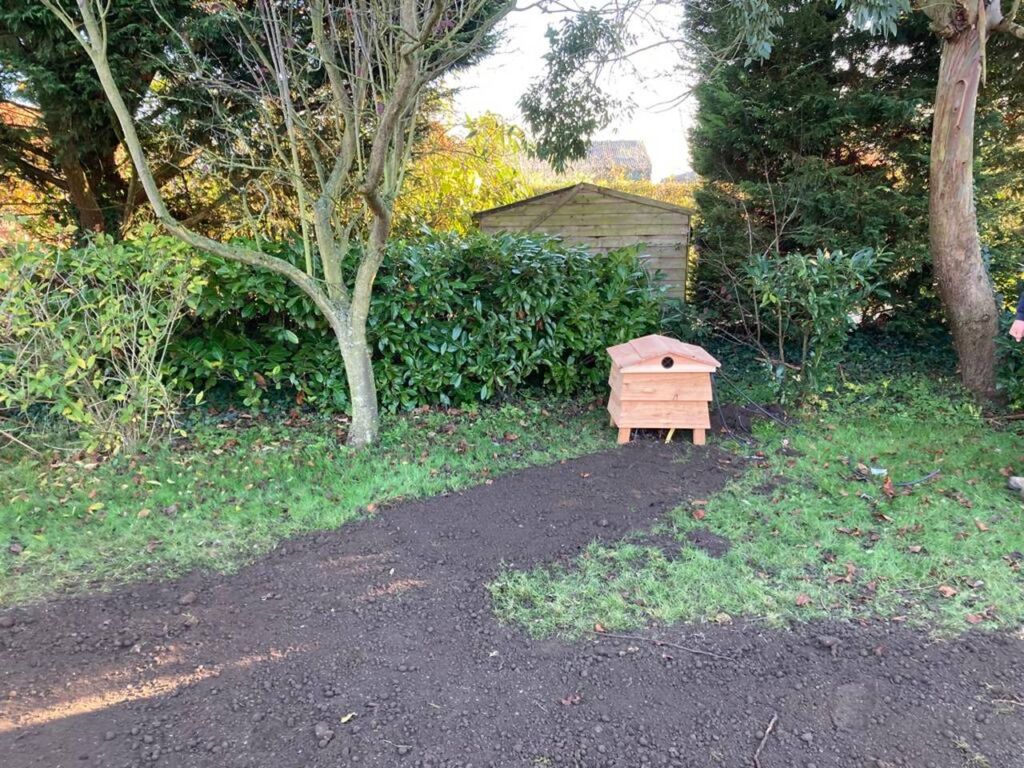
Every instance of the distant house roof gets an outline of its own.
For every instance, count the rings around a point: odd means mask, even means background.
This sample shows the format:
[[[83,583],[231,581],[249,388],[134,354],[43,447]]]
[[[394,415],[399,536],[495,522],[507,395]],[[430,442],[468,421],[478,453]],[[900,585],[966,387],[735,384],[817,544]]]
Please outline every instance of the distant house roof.
[[[539,200],[559,196],[572,190],[595,192],[605,196],[664,210],[692,215],[694,210],[685,207],[676,205],[651,198],[636,195],[589,183],[581,183],[564,187],[526,198],[512,203],[478,212],[473,215],[474,222],[490,214],[508,210],[534,203]]]
[[[585,158],[571,162],[562,174],[558,174],[544,161],[531,158],[524,159],[523,165],[526,170],[544,177],[555,178],[577,176],[590,177],[599,180],[605,180],[621,176],[631,180],[650,180],[652,173],[652,162],[643,142],[634,140],[605,140],[592,143]]]
[[[652,172],[652,163],[645,146],[641,141],[619,140],[615,141],[594,141],[584,163],[593,167],[595,175],[606,176],[617,170],[624,170],[628,178],[640,180],[649,180]]]
[[[687,183],[698,181],[700,177],[696,172],[691,170],[692,171],[687,171],[664,178],[661,181]]]
[[[19,128],[33,128],[37,126],[39,121],[39,114],[37,109],[11,101],[0,101],[0,123],[9,126]]]

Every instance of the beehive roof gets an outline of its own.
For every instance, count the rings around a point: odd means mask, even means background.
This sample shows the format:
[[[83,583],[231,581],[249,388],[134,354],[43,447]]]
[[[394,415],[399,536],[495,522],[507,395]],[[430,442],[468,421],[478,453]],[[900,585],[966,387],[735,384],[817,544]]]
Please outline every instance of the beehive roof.
[[[659,335],[649,335],[607,348],[608,353],[615,364],[624,370],[634,366],[657,363],[668,355],[684,362],[706,367],[710,372],[721,366],[718,361],[700,346],[685,343],[675,339]]]

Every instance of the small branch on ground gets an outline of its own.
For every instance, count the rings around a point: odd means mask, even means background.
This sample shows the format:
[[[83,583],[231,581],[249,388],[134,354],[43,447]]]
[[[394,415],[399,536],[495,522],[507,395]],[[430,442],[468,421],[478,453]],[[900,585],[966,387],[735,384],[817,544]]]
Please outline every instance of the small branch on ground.
[[[936,477],[942,472],[937,469],[916,480],[894,483],[895,486],[900,487],[910,487],[927,482]]]
[[[993,424],[998,424],[1007,421],[1015,421],[1024,420],[1024,413],[1012,413],[1014,414],[992,416],[986,417],[986,421]]]
[[[753,765],[757,768],[761,768],[760,755],[776,723],[778,718],[777,714],[773,714],[771,719],[765,729],[764,734],[753,756]]]
[[[21,440],[11,432],[0,428],[0,437],[1,437],[11,443],[15,443],[35,455],[40,455],[40,452],[28,444]]]
[[[693,654],[706,656],[723,660],[733,663],[737,663],[736,659],[709,651],[689,647],[674,643],[647,637],[631,635],[615,634],[607,632],[594,630],[590,630],[591,633],[599,637],[604,637],[625,640],[631,640],[641,642],[648,642],[658,646],[671,648],[684,651]]]

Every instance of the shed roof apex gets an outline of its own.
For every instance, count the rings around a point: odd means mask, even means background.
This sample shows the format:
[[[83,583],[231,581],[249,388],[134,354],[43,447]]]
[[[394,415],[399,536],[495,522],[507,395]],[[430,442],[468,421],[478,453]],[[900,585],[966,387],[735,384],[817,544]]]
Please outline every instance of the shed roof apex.
[[[480,218],[499,212],[517,208],[547,198],[556,198],[564,194],[568,194],[574,190],[597,193],[606,197],[638,204],[676,213],[691,215],[695,212],[691,209],[655,199],[624,192],[589,183],[584,182],[531,196],[515,202],[474,213],[473,220],[479,222]]]

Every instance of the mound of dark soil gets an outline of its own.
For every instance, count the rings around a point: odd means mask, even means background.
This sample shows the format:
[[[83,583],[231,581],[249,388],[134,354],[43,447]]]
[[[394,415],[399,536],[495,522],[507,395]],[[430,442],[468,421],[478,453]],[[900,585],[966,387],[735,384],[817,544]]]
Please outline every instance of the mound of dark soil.
[[[758,757],[762,768],[984,765],[1007,768],[1024,765],[1024,670],[1021,641],[1006,634],[980,634],[945,643],[899,625],[804,627],[794,632],[770,631],[756,624],[677,628],[658,635],[673,646],[597,635],[579,642],[539,641],[493,620],[485,585],[505,562],[518,568],[571,557],[594,538],[613,539],[650,525],[671,507],[689,498],[706,497],[726,481],[725,461],[712,450],[644,443],[554,466],[527,470],[457,495],[403,504],[331,533],[291,541],[233,576],[194,574],[179,581],[133,585],[103,595],[60,601],[0,615],[0,763],[4,768],[77,766],[291,768],[315,766],[505,767],[562,766],[751,766],[768,722],[777,720]]]

